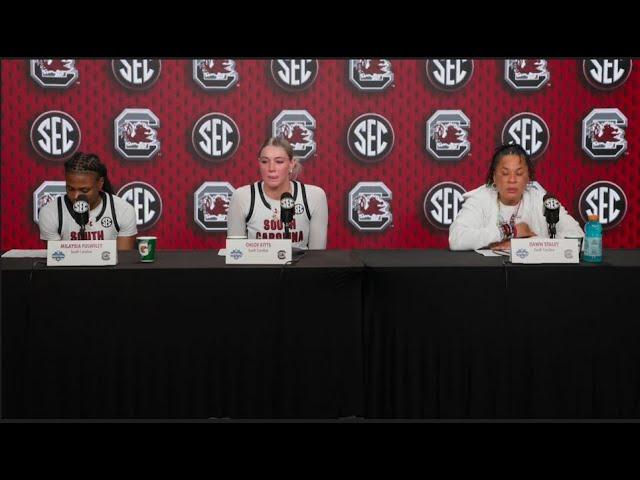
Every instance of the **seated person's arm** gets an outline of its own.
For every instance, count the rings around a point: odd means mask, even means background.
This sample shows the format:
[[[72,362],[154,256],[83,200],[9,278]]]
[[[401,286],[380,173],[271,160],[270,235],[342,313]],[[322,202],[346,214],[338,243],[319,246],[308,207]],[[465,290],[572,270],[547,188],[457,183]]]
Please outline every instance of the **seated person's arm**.
[[[238,189],[231,197],[227,211],[227,236],[247,236],[246,214],[244,211],[242,193]]]
[[[117,250],[130,250],[134,248],[135,246],[135,235],[133,236],[118,236],[117,239]]]
[[[475,198],[471,197],[466,200],[456,218],[450,227],[449,232],[449,245],[450,249],[455,251],[464,250],[473,250],[485,247],[492,243],[502,241],[502,235],[500,229],[494,224],[484,225],[484,214],[479,202]]]
[[[117,250],[132,250],[135,246],[135,237],[137,234],[137,227],[135,211],[129,204],[123,212],[121,218],[118,219],[120,224],[120,231],[118,232],[117,243]]]
[[[40,238],[46,242],[50,240],[62,240],[62,236],[58,232],[58,226],[59,220],[57,217],[57,209],[56,204],[57,200],[53,200],[52,205],[47,205],[40,210],[39,221]]]
[[[315,199],[314,197],[313,202],[316,206],[315,210],[311,213],[310,231],[308,249],[326,249],[327,237],[328,213],[327,199],[324,190],[318,188],[314,193]]]

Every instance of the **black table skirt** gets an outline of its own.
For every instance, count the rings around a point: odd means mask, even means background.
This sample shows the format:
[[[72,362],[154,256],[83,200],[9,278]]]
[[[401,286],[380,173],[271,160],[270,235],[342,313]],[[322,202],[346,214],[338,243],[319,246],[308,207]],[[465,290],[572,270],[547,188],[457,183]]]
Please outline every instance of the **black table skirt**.
[[[229,267],[213,252],[164,252],[152,266],[137,264],[134,256],[125,254],[116,267],[106,269],[82,268],[41,268],[27,271],[17,268],[3,271],[3,373],[3,415],[7,418],[331,418],[362,416],[362,332],[361,303],[362,265],[347,252],[308,253],[298,265],[284,267]]]
[[[484,258],[472,252],[405,251],[357,251],[366,266],[364,295],[366,379],[365,416],[371,418],[640,418],[640,323],[633,314],[640,269],[640,251],[606,251],[604,264],[554,265],[512,265],[504,258]]]
[[[156,264],[138,264],[133,253],[123,254],[117,267],[45,268],[39,259],[2,259],[2,418],[368,418],[640,418],[640,323],[633,314],[640,266],[640,251],[607,251],[602,265],[512,265],[502,257],[486,258],[471,252],[389,250],[308,252],[295,266],[226,266],[216,252],[160,252]]]

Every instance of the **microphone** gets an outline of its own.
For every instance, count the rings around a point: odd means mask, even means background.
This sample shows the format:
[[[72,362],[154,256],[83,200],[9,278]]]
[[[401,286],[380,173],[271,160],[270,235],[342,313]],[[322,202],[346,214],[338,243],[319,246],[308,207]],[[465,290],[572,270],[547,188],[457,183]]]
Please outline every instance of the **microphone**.
[[[555,238],[556,232],[556,225],[559,221],[560,212],[560,208],[561,204],[552,194],[546,194],[543,199],[544,211],[544,215],[547,221],[549,234],[550,238]]]
[[[291,237],[289,230],[289,223],[293,220],[295,212],[294,210],[295,206],[294,200],[292,196],[289,192],[285,192],[281,195],[280,202],[280,219],[284,224],[285,228],[285,232],[284,239],[290,239]]]
[[[73,209],[75,213],[75,219],[80,227],[80,238],[84,240],[85,233],[85,229],[86,225],[89,221],[89,211],[90,207],[87,195],[82,194],[78,196],[76,200],[73,204]]]

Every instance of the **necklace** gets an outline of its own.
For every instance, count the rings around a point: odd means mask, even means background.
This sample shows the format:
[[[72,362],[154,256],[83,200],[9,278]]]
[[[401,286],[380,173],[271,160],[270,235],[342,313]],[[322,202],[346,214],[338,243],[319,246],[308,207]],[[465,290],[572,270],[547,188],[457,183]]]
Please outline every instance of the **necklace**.
[[[504,224],[507,223],[513,228],[515,225],[516,219],[523,201],[523,196],[520,200],[517,205],[515,210],[510,217],[509,221],[510,222],[506,222],[502,216],[500,208],[500,201],[497,196],[498,215],[497,222],[497,226],[499,227]]]

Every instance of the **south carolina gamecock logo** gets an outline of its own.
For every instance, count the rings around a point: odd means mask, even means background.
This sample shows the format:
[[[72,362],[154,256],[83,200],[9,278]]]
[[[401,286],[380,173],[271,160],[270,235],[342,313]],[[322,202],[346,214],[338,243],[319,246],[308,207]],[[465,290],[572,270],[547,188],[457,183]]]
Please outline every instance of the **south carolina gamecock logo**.
[[[426,129],[426,150],[437,159],[442,160],[459,160],[469,152],[471,146],[468,138],[468,134],[470,126],[470,119],[460,110],[438,110],[427,120]]]
[[[391,207],[392,193],[383,182],[359,182],[349,193],[349,198],[348,220],[357,230],[365,232],[370,231],[383,231],[392,224],[393,215],[392,217]]]
[[[619,157],[627,150],[627,141],[625,138],[626,128],[628,124],[626,116],[617,108],[608,108],[604,109],[593,109],[582,122],[582,149],[593,159],[615,159]]]
[[[239,76],[235,66],[235,61],[231,59],[198,59],[193,61],[193,78],[196,83],[206,90],[222,91],[227,90],[232,86],[237,83]]]
[[[157,137],[160,124],[158,117],[149,109],[124,109],[114,122],[114,145],[116,150],[126,159],[139,160],[151,159],[160,151],[160,142]]]
[[[314,130],[316,126],[316,120],[305,110],[284,110],[272,121],[272,136],[279,136],[285,138],[291,145],[298,160],[307,160],[316,150],[316,143],[314,139]]]
[[[505,61],[505,80],[511,87],[517,90],[524,90],[533,91],[538,90],[549,81],[550,77],[547,60],[541,59],[510,59]]]
[[[33,192],[33,220],[37,225],[39,222],[39,212],[44,206],[51,202],[55,202],[59,196],[64,196],[66,193],[66,181],[45,181]]]
[[[230,200],[235,190],[233,186],[227,182],[205,182],[194,192],[194,220],[200,227],[206,231],[226,231],[227,227],[227,217]]]
[[[30,60],[30,74],[32,78],[36,83],[44,88],[54,88],[65,89],[71,86],[78,78],[78,71],[75,65],[75,60],[71,59],[38,59],[34,60]]]
[[[353,59],[349,61],[349,79],[356,88],[362,91],[383,91],[393,83],[394,79],[394,74],[390,61],[385,59]]]

